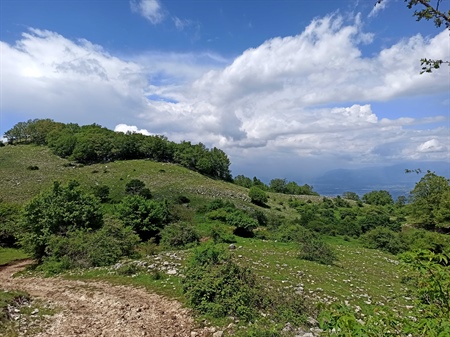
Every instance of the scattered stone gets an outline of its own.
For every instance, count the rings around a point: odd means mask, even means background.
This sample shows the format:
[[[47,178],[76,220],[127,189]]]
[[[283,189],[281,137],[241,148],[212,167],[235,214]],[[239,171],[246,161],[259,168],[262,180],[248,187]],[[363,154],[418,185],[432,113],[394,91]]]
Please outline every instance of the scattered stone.
[[[236,246],[234,244],[230,244],[229,247],[230,250],[232,250],[236,249]]]
[[[223,331],[218,331],[214,333],[213,332],[213,337],[222,337],[223,335]]]

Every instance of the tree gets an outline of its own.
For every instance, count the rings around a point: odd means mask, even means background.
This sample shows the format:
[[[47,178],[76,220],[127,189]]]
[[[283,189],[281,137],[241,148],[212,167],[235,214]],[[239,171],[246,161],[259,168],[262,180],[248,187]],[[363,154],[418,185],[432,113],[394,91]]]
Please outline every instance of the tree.
[[[251,199],[251,202],[258,205],[263,205],[266,203],[268,199],[266,193],[258,187],[254,186],[252,187],[251,187],[248,194]]]
[[[132,227],[142,240],[145,241],[158,235],[160,231],[169,221],[169,210],[167,201],[160,202],[152,200],[148,200],[140,195],[131,195],[124,198],[120,204],[118,205],[117,212],[120,218],[126,226]]]
[[[446,228],[450,228],[450,206],[448,200],[450,193],[450,189],[449,180],[442,176],[438,176],[434,172],[428,171],[423,178],[418,182],[410,193],[411,201],[412,214],[417,224],[427,229],[434,229],[437,227]]]
[[[389,192],[384,190],[379,190],[377,191],[372,191],[363,195],[362,200],[363,202],[368,204],[382,206],[389,205],[393,205],[394,203],[393,199]]]
[[[344,192],[343,194],[343,198],[346,199],[351,200],[358,201],[360,200],[359,195],[354,192],[350,192],[350,191],[348,192]]]
[[[271,191],[279,193],[286,193],[287,191],[287,184],[286,179],[277,178],[270,180],[269,186]]]
[[[103,216],[98,199],[92,195],[83,192],[76,181],[71,181],[65,186],[61,186],[60,182],[55,182],[52,189],[44,192],[25,205],[21,221],[21,234],[20,241],[26,252],[30,253],[33,257],[40,260],[47,255],[47,247],[52,236],[53,235],[65,236],[69,233],[81,229],[99,229],[103,224]]]
[[[247,177],[243,175],[239,175],[235,177],[233,181],[234,184],[247,188],[248,188],[252,187],[253,183],[251,179],[252,178]]]

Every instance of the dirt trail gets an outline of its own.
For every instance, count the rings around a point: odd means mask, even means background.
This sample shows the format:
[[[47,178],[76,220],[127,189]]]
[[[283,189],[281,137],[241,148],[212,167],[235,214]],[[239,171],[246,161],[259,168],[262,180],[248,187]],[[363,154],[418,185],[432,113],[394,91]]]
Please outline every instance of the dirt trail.
[[[0,287],[9,290],[17,289],[26,291],[31,295],[51,303],[63,310],[52,317],[50,325],[46,331],[39,334],[40,337],[49,336],[109,336],[113,337],[130,336],[171,337],[191,337],[191,332],[196,331],[199,336],[207,336],[207,331],[194,328],[193,320],[188,310],[182,308],[179,303],[158,295],[149,293],[142,289],[124,286],[115,286],[107,283],[64,280],[60,278],[11,278],[12,275],[32,262],[28,260],[13,265],[0,267]]]

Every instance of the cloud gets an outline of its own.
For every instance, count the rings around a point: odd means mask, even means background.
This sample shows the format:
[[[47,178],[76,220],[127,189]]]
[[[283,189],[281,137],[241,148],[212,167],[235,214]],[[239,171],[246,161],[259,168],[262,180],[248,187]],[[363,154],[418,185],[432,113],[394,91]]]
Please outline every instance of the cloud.
[[[369,19],[371,17],[376,17],[380,11],[384,10],[387,6],[390,0],[380,0],[378,1],[377,1],[371,11],[368,15]]]
[[[417,151],[426,153],[431,152],[440,152],[447,151],[448,149],[440,143],[440,141],[436,139],[431,139],[421,144],[417,147]]]
[[[101,123],[111,126],[134,117],[131,112],[146,109],[146,101],[143,95],[147,82],[141,66],[136,63],[120,59],[109,54],[99,46],[85,40],[71,41],[56,33],[44,30],[29,29],[14,46],[1,42],[2,58],[2,108],[3,114],[27,115],[31,118],[51,118],[61,121],[84,123]],[[108,120],[103,119],[107,114]]]
[[[140,129],[136,126],[133,126],[125,124],[120,124],[115,126],[114,131],[117,132],[127,133],[127,132],[143,134],[144,135],[150,135],[150,133],[148,130],[144,129]]]
[[[27,112],[30,118],[52,118],[62,122],[97,123],[122,131],[143,132],[163,134],[175,141],[188,140],[222,148],[242,167],[256,163],[258,167],[275,166],[287,171],[305,167],[333,165],[359,165],[406,160],[447,160],[449,136],[445,122],[449,119],[428,111],[427,99],[445,100],[449,91],[448,74],[444,69],[420,76],[420,58],[450,59],[448,44],[448,32],[444,31],[429,39],[418,35],[403,39],[383,49],[365,55],[363,51],[377,37],[364,31],[360,16],[349,22],[337,14],[315,19],[299,35],[273,38],[231,60],[209,52],[180,54],[150,51],[137,55],[128,55],[126,59],[111,55],[99,46],[84,40],[71,41],[54,32],[31,29],[14,45],[2,43],[3,111]],[[416,117],[410,112],[390,107],[389,102],[410,97],[423,102],[423,118]]]
[[[160,3],[158,0],[131,0],[130,5],[132,11],[138,13],[149,21],[153,24],[157,24],[163,21],[165,17],[165,12],[164,12]]]

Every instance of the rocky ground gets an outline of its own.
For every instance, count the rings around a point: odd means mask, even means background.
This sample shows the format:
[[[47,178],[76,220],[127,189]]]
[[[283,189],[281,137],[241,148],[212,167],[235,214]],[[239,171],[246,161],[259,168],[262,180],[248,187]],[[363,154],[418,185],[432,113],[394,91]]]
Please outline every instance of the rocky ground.
[[[142,289],[124,286],[114,286],[108,283],[65,280],[61,278],[13,278],[12,275],[23,268],[32,261],[23,261],[15,265],[0,267],[0,280],[1,288],[7,290],[22,290],[28,293],[34,298],[42,299],[51,306],[57,309],[57,313],[45,319],[46,325],[43,331],[37,336],[112,336],[116,337],[125,336],[177,337],[206,336],[211,336],[215,331],[208,328],[196,328],[192,317],[189,311],[181,307],[180,303],[155,294],[149,293]]]

